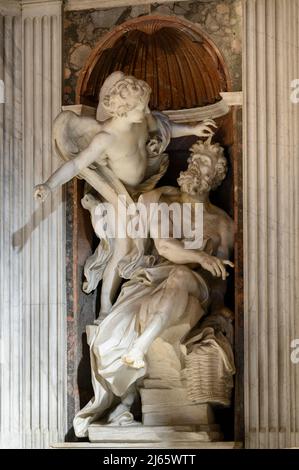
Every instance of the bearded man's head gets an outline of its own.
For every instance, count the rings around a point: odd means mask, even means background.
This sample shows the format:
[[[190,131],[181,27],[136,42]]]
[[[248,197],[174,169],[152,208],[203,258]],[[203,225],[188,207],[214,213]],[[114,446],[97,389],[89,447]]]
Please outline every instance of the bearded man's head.
[[[177,181],[182,191],[192,195],[203,194],[215,189],[221,184],[225,177],[227,172],[227,161],[224,155],[224,150],[219,143],[211,144],[211,137],[204,142],[199,140],[190,148],[191,156],[188,160],[188,167],[186,171],[181,172]]]

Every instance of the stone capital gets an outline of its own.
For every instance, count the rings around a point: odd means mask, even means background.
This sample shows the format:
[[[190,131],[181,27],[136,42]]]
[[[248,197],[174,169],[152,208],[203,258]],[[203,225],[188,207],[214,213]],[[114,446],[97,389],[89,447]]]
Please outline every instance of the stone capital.
[[[23,16],[29,16],[25,13],[29,11],[32,12],[31,16],[37,16],[51,14],[54,10],[58,11],[63,9],[64,0],[0,0],[0,15],[5,16],[17,16],[23,12]]]
[[[63,6],[63,0],[21,0],[20,4],[22,8],[22,15],[24,18],[29,17],[49,16],[58,14],[59,16],[62,14]]]
[[[21,13],[21,6],[20,1],[14,0],[1,0],[0,3],[0,15],[5,16],[16,16]]]

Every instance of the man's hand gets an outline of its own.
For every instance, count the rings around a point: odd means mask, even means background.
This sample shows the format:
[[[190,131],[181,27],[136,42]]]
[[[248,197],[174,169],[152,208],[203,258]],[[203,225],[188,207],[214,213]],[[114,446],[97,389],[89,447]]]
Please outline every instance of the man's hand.
[[[225,265],[227,265],[231,267],[234,267],[234,265],[231,261],[227,260],[223,260],[218,258],[214,256],[212,256],[204,252],[200,252],[198,261],[201,266],[206,270],[210,272],[213,276],[218,277],[222,277],[222,280],[225,280],[229,275],[229,274],[226,270]]]
[[[211,119],[207,119],[207,120],[195,125],[193,129],[193,134],[199,137],[208,137],[212,136],[215,132],[215,129],[212,128],[217,128],[216,122],[215,121]]]
[[[43,203],[51,192],[51,190],[50,188],[46,183],[35,186],[34,191],[34,198],[38,201]]]

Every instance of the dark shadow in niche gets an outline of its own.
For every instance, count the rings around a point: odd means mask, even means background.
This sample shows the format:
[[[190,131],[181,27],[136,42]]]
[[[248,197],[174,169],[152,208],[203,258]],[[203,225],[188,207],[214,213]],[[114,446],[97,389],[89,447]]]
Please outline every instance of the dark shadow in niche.
[[[81,346],[80,360],[77,371],[77,381],[79,394],[80,408],[81,410],[93,396],[93,391],[91,378],[90,355],[89,346],[87,342],[86,325],[92,325],[98,314],[98,307],[97,302],[99,288],[89,294],[84,293],[82,289],[84,278],[84,266],[85,260],[82,259],[83,264],[79,267],[79,280],[80,284],[78,326],[78,343],[80,348]],[[99,241],[93,232],[91,241],[92,245],[92,251],[93,253]],[[90,225],[89,212],[83,209],[85,217],[88,217],[88,222]],[[88,227],[89,237],[92,236]],[[86,230],[86,225],[83,229]]]
[[[77,370],[77,380],[79,393],[80,409],[82,409],[90,400],[94,396],[93,391],[91,379],[91,373],[90,360],[89,347],[87,343],[87,336],[84,332],[81,337],[82,351],[81,358]],[[74,431],[74,427],[71,427],[65,436],[65,442],[88,442],[88,438],[77,438]]]
[[[93,396],[93,391],[91,379],[91,372],[90,361],[89,346],[87,343],[87,336],[84,332],[81,337],[82,350],[82,354],[81,359],[78,366],[77,381],[79,390],[80,404],[80,409],[82,409],[89,401]]]

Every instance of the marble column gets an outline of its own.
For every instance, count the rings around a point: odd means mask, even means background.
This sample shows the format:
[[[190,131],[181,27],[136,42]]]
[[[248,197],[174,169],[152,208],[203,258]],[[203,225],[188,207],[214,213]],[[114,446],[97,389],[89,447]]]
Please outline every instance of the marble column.
[[[48,177],[60,163],[53,150],[51,140],[52,122],[61,109],[62,79],[62,0],[22,0],[18,16],[11,16],[7,9],[1,17],[2,31],[5,37],[3,59],[0,64],[5,86],[5,104],[1,106],[1,118],[4,123],[4,138],[1,146],[3,166],[4,196],[1,200],[3,213],[2,260],[1,282],[4,310],[1,314],[1,327],[3,359],[1,363],[1,433],[4,447],[48,447],[49,443],[63,441],[66,430],[66,314],[65,287],[65,210],[62,190],[58,190],[42,207],[33,201],[33,187]]]
[[[246,0],[244,4],[244,120],[244,267],[245,271],[244,286],[245,311],[244,316],[245,351],[245,426],[246,448],[279,448],[299,446],[299,366],[291,362],[291,341],[299,336],[299,298],[298,293],[299,271],[299,168],[298,140],[299,106],[291,101],[291,82],[299,77],[299,4],[298,0]]]

